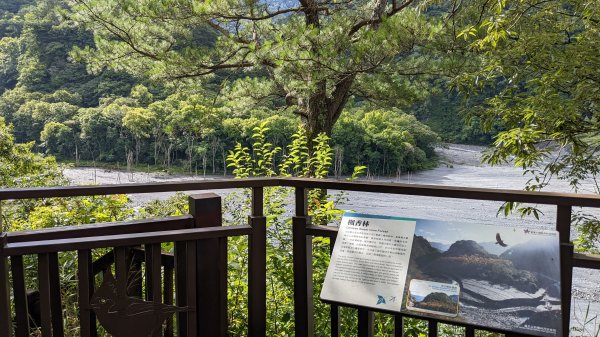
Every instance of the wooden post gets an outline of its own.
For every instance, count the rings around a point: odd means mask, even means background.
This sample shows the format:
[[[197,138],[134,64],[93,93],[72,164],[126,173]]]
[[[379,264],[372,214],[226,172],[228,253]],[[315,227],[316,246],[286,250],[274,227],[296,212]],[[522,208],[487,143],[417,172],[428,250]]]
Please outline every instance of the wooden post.
[[[331,336],[334,337],[339,337],[340,335],[340,321],[339,306],[334,304],[330,305],[330,316]],[[332,255],[335,244],[335,242],[337,238],[337,233],[330,238],[330,255],[331,253]]]
[[[95,314],[90,306],[90,300],[93,294],[95,286],[95,282],[92,264],[93,264],[91,250],[78,250],[78,295],[79,310],[80,332],[81,337],[97,337],[96,319]]]
[[[51,303],[50,284],[50,259],[48,253],[38,254],[38,284],[40,296],[40,305],[41,337],[59,337],[57,336],[53,336],[52,325]]]
[[[23,260],[23,255],[10,256],[12,280],[14,312],[15,316],[15,336],[20,337],[28,337],[30,333],[27,294],[25,280],[25,276]]]
[[[358,308],[358,337],[374,337],[374,313],[365,308]]]
[[[8,266],[8,258],[2,254],[3,249],[7,242],[7,234],[2,232],[1,221],[0,223],[0,336],[12,336],[12,321],[10,317],[11,310],[10,307],[9,281]],[[2,216],[0,208],[0,218]]]
[[[228,327],[227,320],[227,238],[198,240],[196,248],[197,268],[196,280],[197,284],[197,320],[198,336],[226,336]],[[193,195],[189,197],[189,211],[194,217],[194,228],[215,227],[222,226],[221,197],[213,193],[204,193],[206,194]]]
[[[401,337],[404,335],[403,332],[403,317],[401,314],[398,314],[394,315],[394,337]],[[465,336],[468,337],[473,337],[471,336]]]
[[[307,191],[303,188],[296,188],[295,192],[296,198],[296,216],[293,217],[293,261],[294,283],[294,302],[295,324],[295,337],[309,337],[314,336],[313,310],[312,265],[312,237],[307,237],[306,228],[310,221],[308,216],[307,201]]]
[[[559,233],[560,249],[561,290],[562,322],[562,336],[569,336],[571,307],[572,284],[573,262],[573,245],[570,240],[571,218],[572,207],[559,205],[557,208],[557,217],[556,228]]]
[[[181,307],[190,306],[187,300],[188,289],[187,288],[187,276],[188,272],[187,267],[187,262],[188,248],[189,244],[185,242],[175,242],[174,252],[176,293],[176,306]],[[188,337],[188,318],[190,315],[186,312],[179,312],[177,315],[177,322],[178,336]],[[194,306],[192,308],[196,313],[196,307]]]
[[[438,335],[438,322],[430,319],[429,321],[428,319],[428,337],[437,337]]]
[[[249,238],[249,246],[248,250],[249,254],[249,281],[248,294],[249,298],[248,307],[249,322],[248,331],[248,336],[253,337],[262,337],[266,336],[266,218],[263,213],[263,199],[264,195],[262,187],[256,187],[252,189],[252,214],[249,218],[249,222],[252,227],[252,233]]]

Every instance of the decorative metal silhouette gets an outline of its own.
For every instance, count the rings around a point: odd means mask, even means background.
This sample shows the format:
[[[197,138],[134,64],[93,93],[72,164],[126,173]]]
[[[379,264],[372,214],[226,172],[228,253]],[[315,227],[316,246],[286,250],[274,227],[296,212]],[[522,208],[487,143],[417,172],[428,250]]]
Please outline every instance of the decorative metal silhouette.
[[[116,280],[110,271],[105,271],[102,284],[94,293],[90,301],[90,306],[94,311],[100,323],[105,329],[109,333],[114,337],[148,337],[158,330],[162,329],[163,323],[173,314],[177,312],[190,310],[187,307],[183,308],[157,303],[142,300],[138,298],[130,297],[117,287]]]
[[[500,234],[498,232],[496,235],[496,244],[497,244],[503,247],[507,247],[507,243],[506,245],[501,238]]]

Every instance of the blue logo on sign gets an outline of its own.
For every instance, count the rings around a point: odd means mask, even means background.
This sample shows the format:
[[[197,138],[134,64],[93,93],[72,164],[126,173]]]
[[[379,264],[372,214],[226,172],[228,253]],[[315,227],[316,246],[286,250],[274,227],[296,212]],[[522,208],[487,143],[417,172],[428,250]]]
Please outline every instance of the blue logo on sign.
[[[383,296],[379,295],[377,295],[378,297],[377,303],[376,303],[377,305],[382,304],[386,304],[385,298]]]

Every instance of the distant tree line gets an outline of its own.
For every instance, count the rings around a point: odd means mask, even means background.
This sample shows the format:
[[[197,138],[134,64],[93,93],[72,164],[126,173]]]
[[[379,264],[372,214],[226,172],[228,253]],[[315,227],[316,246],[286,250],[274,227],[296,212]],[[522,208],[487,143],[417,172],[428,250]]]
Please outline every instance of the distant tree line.
[[[164,99],[155,100],[153,94],[144,86],[138,83],[126,97],[102,98],[98,107],[79,107],[80,96],[61,89],[50,94],[26,92],[20,88],[9,90],[0,99],[3,117],[12,125],[15,138],[17,142],[34,142],[36,148],[63,160],[108,162],[129,165],[149,164],[167,168],[177,165],[190,172],[214,174],[227,171],[225,159],[237,142],[251,146],[252,129],[266,122],[268,139],[273,145],[284,148],[301,124],[294,114],[276,113],[268,108],[248,109],[241,104],[219,104],[201,94],[177,92]],[[430,165],[434,157],[433,148],[438,141],[438,136],[414,117],[398,111],[354,108],[353,116],[344,114],[333,132],[336,155],[336,174],[351,174],[355,165],[367,165],[374,174],[387,175],[395,174],[399,170],[416,170]]]

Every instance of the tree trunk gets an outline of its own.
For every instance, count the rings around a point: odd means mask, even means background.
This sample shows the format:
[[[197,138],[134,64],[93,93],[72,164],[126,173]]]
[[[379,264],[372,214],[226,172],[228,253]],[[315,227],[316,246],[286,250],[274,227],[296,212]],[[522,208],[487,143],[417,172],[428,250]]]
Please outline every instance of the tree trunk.
[[[187,139],[187,149],[186,153],[188,158],[189,172],[191,175],[193,168],[193,154],[194,138],[193,136],[189,136]]]
[[[213,137],[211,141],[211,146],[212,164],[212,174],[215,175],[216,173],[216,154],[218,147],[218,141],[217,139]]]
[[[226,159],[227,157],[226,152],[224,146],[222,146],[221,149],[223,165],[223,176],[225,177],[227,174],[227,163]]]
[[[135,142],[135,152],[136,150],[135,157],[135,164],[138,165],[139,163],[139,156],[141,148],[141,141],[140,139],[136,137]]]
[[[303,107],[301,106],[305,112],[302,114],[307,132],[307,136],[310,140],[316,138],[320,133],[324,133],[331,137],[333,127],[340,116],[347,102],[350,95],[350,90],[355,78],[355,74],[349,74],[336,79],[335,88],[329,98],[326,93],[327,84],[325,80],[318,83],[316,91],[308,97]],[[304,103],[300,99],[299,104]]]
[[[355,78],[356,74],[342,74],[333,79],[321,80],[315,84],[316,90],[307,97],[298,97],[298,103],[305,125],[308,139],[313,139],[321,133],[331,135],[333,127],[340,115],[348,99],[351,86]],[[315,0],[299,0],[303,7],[305,18],[305,23],[308,28],[313,28],[320,29],[319,6],[319,2]],[[329,98],[327,94],[328,85],[327,81],[333,81],[334,89]],[[316,46],[312,47],[313,52],[318,53],[320,49]]]
[[[165,151],[167,168],[170,169],[171,165],[171,153],[173,145],[171,144],[169,144],[169,145],[166,152]]]
[[[159,143],[159,139],[158,135],[155,134],[154,143],[154,165],[157,166],[158,157]]]

